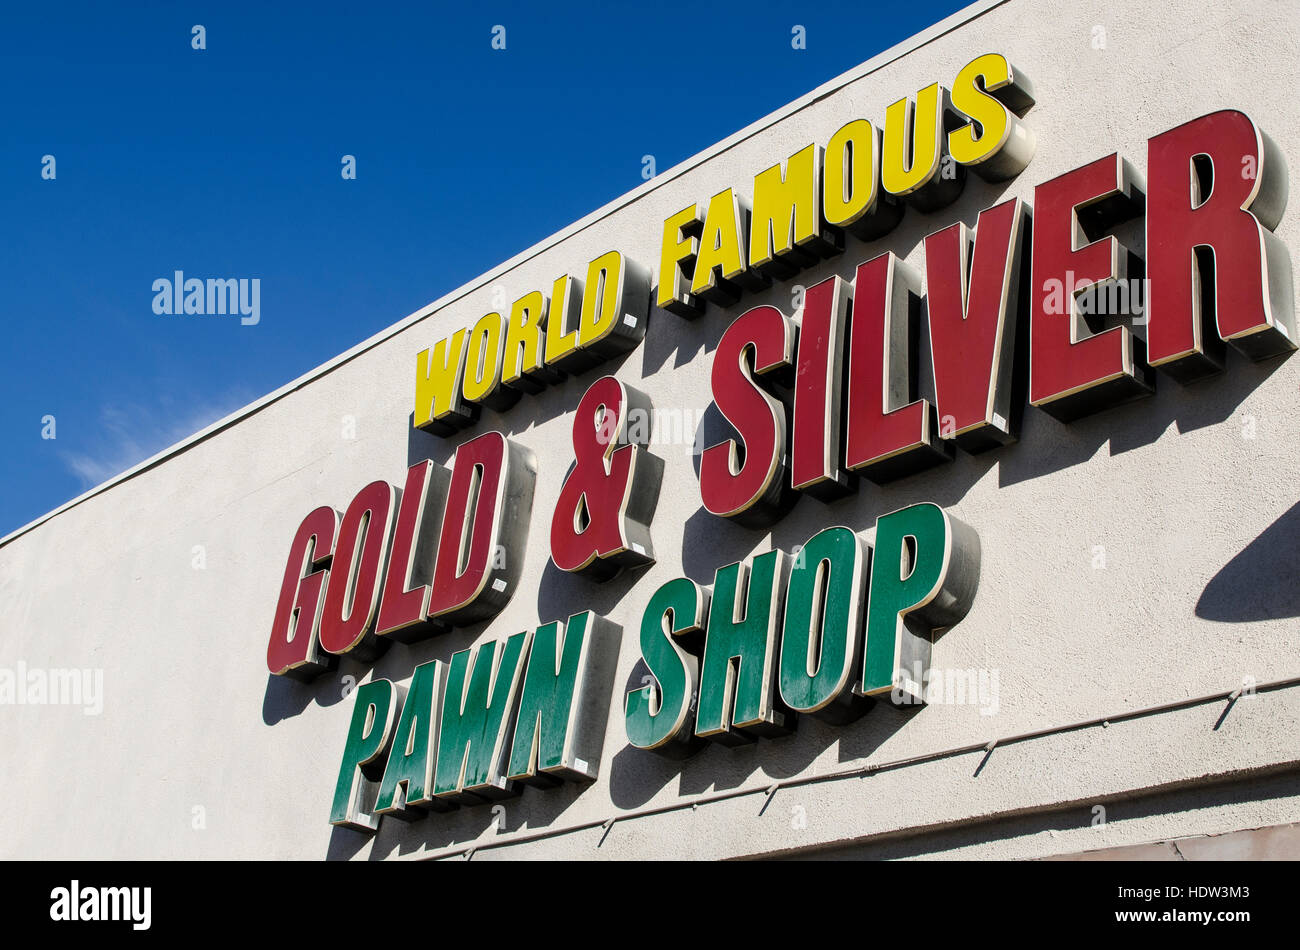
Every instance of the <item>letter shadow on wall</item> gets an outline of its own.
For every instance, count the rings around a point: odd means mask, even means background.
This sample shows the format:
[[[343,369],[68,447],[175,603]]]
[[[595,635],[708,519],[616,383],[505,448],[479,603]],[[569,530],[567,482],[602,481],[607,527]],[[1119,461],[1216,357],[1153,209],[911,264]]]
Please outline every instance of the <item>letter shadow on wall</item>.
[[[537,592],[538,618],[562,619],[587,608],[604,617],[628,597],[633,587],[640,581],[649,565],[626,568],[604,581],[558,569],[548,554]],[[646,470],[643,502],[651,513],[648,522],[653,527],[653,520],[659,501],[664,469],[664,460],[646,449],[642,463]],[[534,512],[537,523],[533,527],[546,551],[550,550],[551,517]],[[557,484],[566,484],[576,469],[576,462],[570,462],[564,476]]]
[[[537,393],[523,393],[511,408],[499,411],[480,407],[476,422],[446,437],[440,437],[415,426],[413,412],[407,416],[407,466],[428,458],[441,465],[449,466],[458,445],[489,431],[500,431],[511,439],[574,411],[579,400],[593,382],[607,375],[613,375],[633,354],[627,353],[611,357],[577,373],[570,373],[564,380]],[[566,432],[564,445],[568,446],[568,436]]]
[[[567,782],[551,787],[518,787],[518,793],[496,801],[461,805],[451,812],[414,811],[404,820],[392,815],[383,818],[376,833],[372,835],[344,828],[333,828],[326,859],[341,859],[353,856],[369,841],[373,842],[367,858],[372,861],[384,860],[394,855],[409,855],[458,847],[469,847],[490,839],[491,835],[540,830],[550,826],[567,811],[590,786],[584,783]]]
[[[1155,443],[1174,424],[1180,434],[1222,423],[1231,417],[1246,398],[1289,358],[1290,353],[1254,362],[1230,345],[1225,345],[1224,370],[1194,383],[1183,385],[1156,368],[1151,371],[1154,393],[1063,424],[1046,413],[1025,404],[1019,443],[986,453],[999,458],[999,487],[1006,487],[1087,462],[1107,443],[1110,457]],[[1145,216],[1137,216],[1107,231],[1143,261],[1146,255]],[[1019,289],[1020,319],[1028,329],[1031,288],[1031,254],[1025,253]],[[1120,313],[1096,317],[1102,330],[1125,324],[1141,340],[1144,353],[1147,329],[1139,320]],[[1027,339],[1017,340],[1018,368],[1028,366],[1030,355]],[[923,357],[923,366],[930,366],[928,351]]]
[[[773,546],[789,551],[829,524],[842,524],[858,532],[872,528],[878,515],[925,500],[947,508],[960,501],[995,465],[1000,487],[1018,484],[1086,463],[1108,444],[1111,457],[1157,442],[1173,424],[1180,434],[1228,422],[1248,397],[1288,360],[1288,355],[1255,362],[1229,348],[1224,372],[1186,387],[1158,373],[1154,395],[1064,424],[1033,407],[1025,406],[1019,442],[972,455],[957,449],[951,462],[880,485],[859,477],[856,491],[827,505],[812,498],[799,500],[790,513],[772,526],[770,545],[761,532],[742,528],[699,507],[686,519],[681,556],[684,574],[701,584],[711,584],[716,568]],[[715,405],[710,405],[701,422],[692,460],[698,480],[701,449],[737,435]],[[1299,607],[1294,613],[1269,616],[1300,616]],[[921,395],[931,399],[923,387]]]
[[[1070,468],[1089,460],[1108,442],[1110,457],[1154,443],[1174,424],[1180,434],[1219,424],[1231,418],[1248,396],[1289,358],[1289,354],[1255,362],[1228,347],[1225,370],[1210,378],[1185,386],[1156,371],[1154,394],[1068,423],[1061,423],[1033,407],[1027,407],[1019,443],[984,454],[999,457],[999,486],[1004,487]]]
[[[492,427],[483,425],[481,421],[477,424],[448,438],[442,438],[415,427],[413,412],[407,416],[407,466],[428,459],[441,466],[449,466],[457,446],[472,437],[480,431],[490,431]]]
[[[265,725],[271,726],[300,714],[314,701],[319,707],[331,707],[346,698],[343,692],[343,676],[351,674],[355,683],[363,683],[370,664],[363,664],[347,658],[340,658],[335,669],[307,682],[268,673],[263,705],[262,716]]]
[[[848,724],[832,725],[813,716],[787,713],[794,718],[794,729],[789,735],[755,740],[739,746],[728,746],[706,740],[697,740],[695,745],[666,754],[623,745],[611,758],[608,771],[611,802],[620,809],[640,809],[677,778],[679,797],[735,789],[746,783],[757,772],[777,781],[804,774],[813,761],[837,740],[839,763],[865,759],[910,721],[920,707],[904,710],[893,707],[887,700],[870,703],[862,717]],[[644,660],[638,660],[621,691],[615,690],[612,728],[620,728],[623,696],[648,682],[649,676]],[[763,795],[753,795],[755,811],[764,806]],[[688,718],[694,721],[694,704]]]
[[[841,524],[859,533],[871,529],[880,515],[920,502],[931,502],[947,508],[957,503],[1013,446],[972,455],[957,451],[951,462],[881,485],[858,477],[856,490],[837,500],[827,503],[797,494],[793,508],[768,529],[749,529],[712,514],[700,504],[685,521],[681,556],[684,575],[703,585],[711,585],[717,568],[776,547],[788,553],[826,527]],[[738,439],[737,433],[714,404],[709,406],[701,420],[692,459],[698,481],[702,449],[729,439]],[[764,534],[770,529],[770,541]]]
[[[1221,568],[1206,586],[1195,607],[1196,617],[1221,622],[1245,622],[1300,617],[1300,585],[1295,584],[1294,565],[1300,562],[1300,502],[1280,516],[1253,541]]]

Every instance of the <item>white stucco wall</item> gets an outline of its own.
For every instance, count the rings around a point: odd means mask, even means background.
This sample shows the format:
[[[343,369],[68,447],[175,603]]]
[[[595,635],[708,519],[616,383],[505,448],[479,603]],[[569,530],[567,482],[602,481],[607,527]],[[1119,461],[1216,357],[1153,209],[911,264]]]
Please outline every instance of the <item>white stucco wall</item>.
[[[458,291],[449,302],[239,420],[0,544],[0,667],[102,667],[106,685],[102,715],[49,706],[0,707],[4,857],[408,857],[549,830],[553,836],[475,853],[484,857],[726,857],[912,833],[974,819],[1070,808],[1078,829],[1004,837],[964,851],[983,856],[1030,856],[1287,821],[1297,798],[1245,796],[1201,810],[1091,827],[1090,804],[1300,765],[1300,687],[1243,697],[1215,729],[1224,704],[1208,704],[998,747],[981,768],[978,751],[856,778],[784,788],[759,815],[772,781],[917,756],[1231,689],[1247,675],[1261,683],[1300,675],[1297,573],[1300,358],[1254,364],[1231,352],[1226,373],[1186,389],[1160,376],[1155,397],[1065,426],[1027,407],[1020,444],[955,463],[827,506],[807,497],[767,536],[703,514],[689,446],[657,446],[666,468],[653,533],[658,563],[600,586],[547,568],[549,520],[569,462],[572,409],[599,369],[483,419],[465,438],[496,427],[537,453],[539,472],[522,586],[493,622],[390,651],[372,667],[344,659],[337,673],[306,685],[270,678],[263,659],[288,545],[303,515],[322,503],[342,509],[361,486],[380,477],[400,485],[409,459],[447,460],[455,445],[410,429],[415,353],[490,310],[495,285],[511,300],[613,248],[655,268],[663,218],[730,185],[747,194],[755,173],[858,116],[881,122],[888,103],[952,76],[977,53],[1000,51],[1033,79],[1038,103],[1026,117],[1039,142],[1033,162],[1015,181],[994,186],[972,177],[957,203],[928,217],[910,210],[898,229],[868,246],[849,237],[847,252],[796,279],[805,286],[890,249],[923,271],[922,237],[1012,195],[1033,203],[1033,186],[1117,149],[1144,171],[1148,137],[1221,107],[1245,110],[1278,142],[1294,176],[1300,175],[1300,3],[1184,0],[1007,0],[955,17],[917,46],[767,125],[761,122],[706,161],[662,175],[559,240]],[[921,500],[939,503],[978,531],[983,551],[981,588],[969,616],[935,645],[936,667],[997,669],[999,713],[983,717],[977,706],[934,706],[910,715],[880,706],[849,727],[804,720],[795,735],[738,749],[710,747],[682,764],[627,747],[620,698],[639,656],[635,634],[645,601],[661,583],[683,574],[707,585],[719,565],[778,546],[787,550],[831,523],[868,531],[878,515]],[[326,823],[352,704],[340,677],[408,679],[415,665],[588,607],[625,628],[599,781],[589,788],[531,789],[507,803],[503,832],[486,806],[383,827],[373,839]],[[655,309],[643,345],[605,368],[651,395],[656,408],[706,409],[712,348],[732,318],[754,303],[790,308],[790,281],[691,323]],[[620,821],[605,830],[603,820],[740,787],[756,794]],[[1300,217],[1292,206],[1276,233],[1300,254]],[[341,418],[356,417],[356,440],[341,439]],[[191,568],[193,546],[205,546],[206,570]],[[1105,27],[1105,49],[1093,48],[1093,26]],[[1093,568],[1095,547],[1105,546],[1106,569]],[[191,827],[195,806],[204,808],[206,828]]]

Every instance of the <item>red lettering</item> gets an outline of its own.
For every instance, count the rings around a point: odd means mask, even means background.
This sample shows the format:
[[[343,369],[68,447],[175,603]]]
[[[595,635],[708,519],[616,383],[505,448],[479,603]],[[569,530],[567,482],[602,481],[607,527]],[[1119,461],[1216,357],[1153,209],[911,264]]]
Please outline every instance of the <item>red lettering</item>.
[[[449,476],[447,470],[427,459],[410,466],[400,499],[376,625],[376,636],[410,643],[436,632],[438,628],[426,621],[436,541],[440,532],[441,499],[446,495]]]
[[[571,434],[576,465],[565,479],[551,522],[551,558],[559,569],[569,572],[585,572],[600,580],[611,578],[623,569],[653,563],[649,526],[657,500],[660,467],[644,448],[650,439],[651,403],[646,396],[609,375],[592,383],[578,404]]]
[[[969,230],[962,222],[928,236],[924,241],[929,330],[935,377],[935,405],[941,438],[951,439],[971,454],[1015,441],[1014,423],[1024,395],[1015,387],[1018,330],[1018,290],[1022,275],[1022,236],[1026,228],[1027,212],[1018,198],[980,212],[973,244]]]
[[[329,576],[328,567],[332,558],[340,514],[331,507],[325,506],[314,510],[304,518],[292,543],[275,612],[267,656],[268,668],[272,674],[308,680],[331,668],[335,662],[334,657],[321,649],[319,638],[321,595]]]
[[[1143,194],[1132,166],[1115,153],[1037,186],[1034,204],[1030,362],[1030,402],[1064,422],[1153,392],[1142,341],[1125,325],[1104,328],[1103,303],[1108,285],[1140,275],[1140,260],[1105,231],[1142,212]]]
[[[1295,350],[1290,258],[1284,245],[1272,232],[1280,221],[1287,199],[1287,174],[1280,151],[1245,114],[1228,109],[1198,118],[1148,140],[1149,197],[1147,214],[1148,316],[1147,341],[1150,363],[1184,383],[1223,369],[1223,339],[1254,360]]]
[[[951,447],[938,438],[935,414],[930,402],[918,398],[917,339],[919,331],[920,277],[915,271],[890,252],[861,264],[856,273],[850,332],[846,466],[880,484],[951,459]]]
[[[805,292],[803,314],[799,335],[791,455],[791,476],[793,487],[826,501],[844,496],[853,484],[841,467],[841,409],[844,386],[843,352],[850,296],[848,287],[840,277],[836,276],[812,286]]]
[[[707,511],[751,527],[767,526],[781,517],[799,497],[788,489],[786,457],[787,408],[783,401],[759,385],[755,377],[772,375],[793,366],[797,327],[774,306],[758,306],[743,313],[723,333],[714,356],[711,379],[714,403],[740,439],[728,439],[704,449],[700,464],[701,499]]]
[[[532,453],[493,430],[463,444],[456,451],[435,562],[428,616],[444,624],[465,625],[488,619],[500,611],[512,595],[521,572],[537,466]]]
[[[388,482],[380,480],[370,483],[359,491],[346,510],[340,526],[335,556],[326,590],[320,628],[320,642],[324,649],[333,654],[349,654],[364,661],[374,660],[387,646],[373,636],[373,625],[379,598],[380,584],[391,528],[394,497],[394,489]]]

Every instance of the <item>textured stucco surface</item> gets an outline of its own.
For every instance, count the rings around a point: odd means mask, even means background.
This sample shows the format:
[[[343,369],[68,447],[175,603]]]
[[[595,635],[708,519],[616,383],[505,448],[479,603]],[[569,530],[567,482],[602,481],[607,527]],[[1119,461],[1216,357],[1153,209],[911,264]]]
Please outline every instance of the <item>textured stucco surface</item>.
[[[702,513],[689,445],[656,446],[666,468],[653,534],[658,563],[600,586],[548,567],[548,522],[568,466],[573,406],[599,369],[483,419],[466,437],[497,427],[538,454],[539,471],[522,586],[493,622],[390,651],[372,667],[343,659],[337,674],[306,686],[269,678],[262,660],[288,545],[303,514],[321,503],[343,508],[360,486],[380,477],[400,485],[409,460],[447,461],[455,445],[410,429],[415,353],[491,309],[494,286],[512,300],[614,247],[654,268],[663,218],[730,185],[747,194],[755,173],[860,115],[881,122],[887,104],[936,80],[947,84],[975,54],[1000,50],[1033,79],[1039,104],[1027,115],[1039,148],[1019,178],[995,187],[972,176],[957,203],[931,216],[909,212],[898,229],[868,246],[851,238],[842,257],[692,323],[655,309],[643,345],[603,368],[649,393],[657,408],[699,411],[708,407],[711,352],[730,319],[752,304],[773,303],[789,312],[792,283],[809,284],[890,249],[923,271],[922,237],[1014,195],[1033,203],[1033,186],[1117,149],[1143,171],[1148,137],[1220,107],[1244,109],[1278,142],[1295,178],[1300,177],[1300,2],[1040,2],[1009,0],[662,184],[231,427],[0,545],[0,666],[104,668],[106,705],[98,718],[69,707],[0,707],[5,857],[409,857],[500,837],[487,806],[383,827],[373,840],[326,823],[351,705],[341,677],[407,679],[416,664],[591,607],[625,628],[600,776],[591,788],[533,789],[505,804],[504,834],[565,828],[728,788],[764,788],[776,780],[899,759],[1231,689],[1248,676],[1260,683],[1300,675],[1297,566],[1300,358],[1254,364],[1231,352],[1226,373],[1186,389],[1160,376],[1155,397],[1065,426],[1028,408],[1020,443],[856,495],[828,506],[807,497],[768,534],[737,528]],[[681,764],[626,746],[620,700],[639,658],[634,635],[645,600],[664,581],[683,574],[708,585],[717,566],[777,546],[788,550],[830,523],[868,531],[878,515],[921,500],[942,504],[981,535],[982,583],[971,614],[935,645],[935,666],[999,671],[998,714],[985,717],[976,706],[933,706],[911,715],[880,707],[846,728],[805,721],[795,735],[734,750],[713,746]],[[778,792],[761,816],[763,792],[480,853],[485,857],[730,857],[950,827],[966,820],[1072,807],[1087,826],[1090,802],[1291,766],[1299,760],[1300,688],[1243,697],[1217,727],[1223,704],[1210,704],[998,748],[978,773],[979,753]],[[1000,839],[965,853],[1026,857],[1294,821],[1294,798],[1276,796],[1209,809],[1193,825],[1179,812],[1072,834],[1069,846],[1043,834]],[[1295,257],[1300,251],[1300,220],[1294,199],[1277,232]],[[191,568],[193,546],[206,547],[206,570]],[[343,416],[356,417],[356,439],[341,439]],[[206,829],[191,828],[194,806],[205,808]],[[1105,28],[1105,49],[1092,47],[1095,26]],[[1140,251],[1141,229],[1123,232]]]

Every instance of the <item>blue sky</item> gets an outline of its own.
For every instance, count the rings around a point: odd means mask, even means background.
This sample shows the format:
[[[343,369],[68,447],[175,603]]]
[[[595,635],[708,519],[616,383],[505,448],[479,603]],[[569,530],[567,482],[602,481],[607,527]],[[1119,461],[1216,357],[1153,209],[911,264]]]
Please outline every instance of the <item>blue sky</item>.
[[[641,156],[652,153],[662,171],[966,5],[962,2],[784,4],[780,3],[517,4],[492,1],[468,4],[314,3],[149,3],[7,4],[0,16],[0,75],[5,133],[0,139],[0,274],[6,323],[0,354],[0,429],[5,436],[0,491],[1,536],[312,368],[641,183]],[[178,270],[195,277],[260,278],[260,323],[243,327],[237,317],[165,317],[153,313],[153,282]],[[574,118],[593,111],[607,118],[597,129],[578,126]],[[807,49],[791,49],[793,25],[806,27]],[[356,156],[356,180],[340,176],[343,155]],[[492,29],[506,26],[506,50],[492,50]],[[191,48],[196,23],[206,30],[206,50]],[[54,179],[41,178],[45,155],[54,156]],[[55,417],[54,439],[41,438],[47,414]]]

